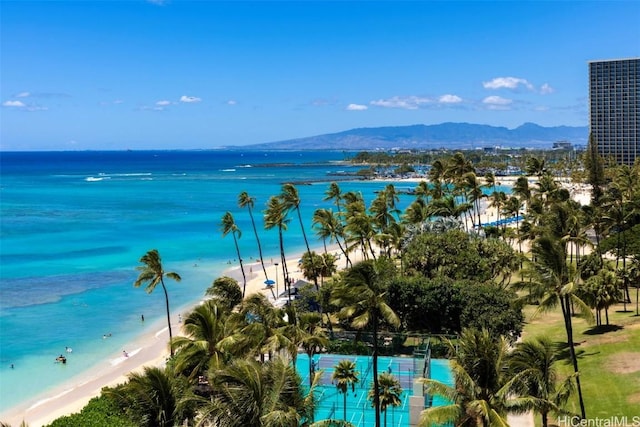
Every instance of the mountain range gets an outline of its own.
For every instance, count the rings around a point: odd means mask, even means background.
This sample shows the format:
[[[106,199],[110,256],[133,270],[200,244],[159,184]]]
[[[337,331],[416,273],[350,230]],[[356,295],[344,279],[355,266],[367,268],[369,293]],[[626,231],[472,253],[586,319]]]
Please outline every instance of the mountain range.
[[[307,150],[311,147],[316,150],[346,150],[433,149],[443,148],[458,149],[468,149],[492,147],[551,149],[554,142],[565,141],[577,145],[587,145],[589,131],[588,126],[578,127],[563,126],[545,127],[532,123],[526,123],[514,129],[477,124],[448,122],[443,124],[427,125],[421,124],[401,126],[358,128],[335,133],[243,146],[258,149],[289,150]]]

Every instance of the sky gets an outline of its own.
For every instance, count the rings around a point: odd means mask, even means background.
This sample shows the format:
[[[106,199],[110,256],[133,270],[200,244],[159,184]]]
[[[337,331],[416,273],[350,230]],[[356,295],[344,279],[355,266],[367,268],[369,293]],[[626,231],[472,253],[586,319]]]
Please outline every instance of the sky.
[[[463,122],[515,128],[529,121],[544,126],[588,126],[588,61],[640,57],[640,0],[470,1],[232,1],[141,0],[107,1],[81,0],[61,1],[0,0],[0,151],[33,150],[201,149],[279,141],[366,127]]]

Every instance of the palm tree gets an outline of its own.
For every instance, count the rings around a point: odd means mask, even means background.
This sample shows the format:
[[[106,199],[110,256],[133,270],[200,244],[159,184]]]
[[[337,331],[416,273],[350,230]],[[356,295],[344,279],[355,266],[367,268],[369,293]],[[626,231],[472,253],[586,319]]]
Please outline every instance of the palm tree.
[[[351,262],[348,256],[347,245],[345,239],[343,225],[331,209],[320,208],[314,211],[312,223],[312,227],[316,230],[316,234],[325,242],[328,238],[330,242],[336,242],[340,250],[345,257],[347,266],[351,265]],[[344,244],[341,242],[341,238]]]
[[[216,278],[211,286],[205,291],[205,295],[213,297],[218,305],[225,307],[229,312],[235,307],[242,302],[243,296],[242,292],[236,280],[227,276],[221,276],[223,277]]]
[[[525,171],[528,175],[532,175],[540,177],[547,172],[544,158],[530,157],[525,160]]]
[[[465,187],[468,191],[468,201],[473,204],[475,210],[475,214],[477,214],[478,222],[477,224],[478,228],[482,228],[481,220],[480,203],[481,199],[486,197],[482,190],[482,187],[479,180],[474,172],[467,172],[463,177],[463,183]],[[475,226],[475,221],[473,220],[474,214],[472,209],[472,222]]]
[[[282,349],[290,349],[291,341],[282,328],[284,323],[282,310],[272,305],[263,294],[256,293],[249,296],[244,300],[237,314],[244,321],[244,326],[237,329],[235,334],[228,337],[223,344],[227,348],[232,348],[237,353],[260,357],[262,361],[266,353],[271,360],[273,354]]]
[[[375,254],[371,240],[375,234],[373,226],[373,219],[367,213],[364,201],[360,198],[351,202],[346,205],[346,214],[347,222],[344,230],[347,234],[347,241],[348,245],[352,246],[360,245],[364,258],[368,259],[369,253],[374,260]]]
[[[277,226],[278,231],[280,252],[281,263],[283,270],[285,285],[289,282],[289,279],[287,265],[284,248],[283,231],[287,229],[287,225],[289,221],[286,215],[286,211],[283,206],[282,202],[278,197],[272,196],[268,201],[267,208],[264,212],[264,225],[265,229],[269,230]],[[272,294],[275,300],[276,297],[272,289]]]
[[[322,316],[320,313],[312,312],[304,312],[299,315],[299,326],[303,331],[301,346],[307,355],[309,360],[309,381],[311,386],[315,370],[313,363],[313,357],[316,353],[329,344],[329,341],[322,327]]]
[[[382,373],[379,378],[379,382],[380,388],[379,392],[380,400],[380,409],[384,414],[384,426],[387,427],[387,408],[390,406],[397,407],[402,404],[401,398],[403,391],[399,380],[390,373]],[[369,399],[374,400],[375,390],[371,388],[368,395]]]
[[[255,198],[250,196],[246,191],[242,191],[238,197],[238,204],[240,208],[247,207],[251,220],[258,247],[259,253],[260,261],[265,277],[265,282],[268,282],[269,280],[264,262],[260,239],[257,230],[254,218],[253,213],[252,213],[255,201]]]
[[[547,233],[540,236],[533,241],[531,251],[534,258],[527,273],[533,282],[522,282],[513,286],[517,289],[529,291],[529,301],[539,304],[536,313],[553,310],[560,305],[564,323],[570,355],[575,374],[579,373],[578,364],[573,337],[572,306],[578,310],[578,314],[589,322],[593,321],[593,315],[586,304],[576,294],[576,282],[578,278],[573,266],[567,264],[567,258],[565,246],[558,238]],[[586,418],[584,403],[581,390],[579,374],[576,380],[582,418]]]
[[[242,293],[243,299],[246,291],[246,277],[238,243],[238,240],[241,236],[241,231],[237,225],[231,213],[227,211],[223,216],[221,222],[221,228],[224,238],[227,234],[231,233],[233,237],[234,243],[238,258],[243,279],[243,289]]]
[[[220,427],[296,427],[311,420],[314,406],[314,391],[317,380],[305,396],[302,385],[294,367],[282,358],[277,357],[263,364],[251,359],[236,359],[228,365],[211,373],[210,380],[212,395],[210,399],[200,400],[204,405],[201,410],[198,426],[214,425]]]
[[[450,341],[447,342],[451,352],[455,355],[450,365],[454,378],[454,387],[432,379],[422,380],[429,395],[443,397],[449,404],[427,408],[421,414],[419,426],[432,426],[453,422],[455,426],[500,427],[508,427],[506,419],[507,397],[509,390],[505,385],[506,359],[508,346],[504,338],[497,340],[486,330],[465,329],[462,333],[457,345]]]
[[[334,200],[338,213],[342,212],[341,211],[341,204],[343,197],[341,190],[339,186],[336,182],[330,182],[329,187],[325,193],[325,197],[322,201],[327,201]]]
[[[171,427],[181,423],[183,418],[179,406],[180,399],[184,396],[185,390],[177,376],[172,375],[171,371],[155,367],[144,367],[143,372],[134,372],[129,374],[127,384],[111,389],[107,389],[106,393],[122,403],[125,407],[132,408],[132,412],[138,416],[139,425],[147,427]]]
[[[541,415],[542,427],[548,427],[548,417],[549,413],[564,414],[568,412],[562,409],[575,389],[573,381],[576,374],[568,377],[560,383],[558,373],[554,365],[563,360],[548,337],[541,337],[535,339],[517,343],[514,350],[509,354],[508,363],[513,376],[508,386],[516,396],[516,405],[522,410],[533,410]]]
[[[359,382],[359,374],[356,370],[355,362],[347,359],[343,359],[334,367],[334,371],[331,378],[339,392],[343,394],[343,418],[345,422],[347,420],[346,409],[347,392],[350,387],[352,392],[355,392],[355,384]]]
[[[374,399],[376,426],[380,427],[380,408],[378,374],[378,332],[383,321],[394,327],[399,326],[400,322],[398,317],[386,302],[386,275],[393,274],[393,266],[387,259],[382,258],[378,261],[364,261],[357,264],[347,271],[342,282],[337,284],[332,295],[332,304],[341,307],[338,317],[351,320],[351,326],[357,329],[371,328],[373,335],[372,365],[375,394]]]
[[[435,198],[431,200],[427,208],[428,216],[434,216],[447,217],[460,218],[462,215],[473,207],[471,203],[465,202],[457,203],[455,196],[448,196],[440,198]]]
[[[142,256],[139,261],[145,265],[135,267],[140,273],[134,284],[134,287],[139,287],[144,284],[146,284],[145,292],[151,294],[159,283],[161,284],[164,292],[169,335],[170,349],[170,356],[174,355],[173,347],[171,343],[173,338],[172,333],[168,293],[164,281],[165,276],[178,282],[182,279],[176,272],[164,272],[160,256],[158,250],[152,249]]]
[[[297,214],[303,237],[308,254],[312,253],[311,252],[300,210],[300,202],[301,202],[297,188],[292,183],[287,183],[283,185],[280,197],[282,202],[281,206],[285,211],[294,210]],[[313,280],[317,291],[319,287],[317,279],[317,274],[314,274]]]
[[[578,292],[582,299],[592,308],[596,311],[596,325],[602,325],[602,318],[601,311],[605,310],[606,325],[609,325],[608,308],[612,305],[618,303],[623,296],[620,286],[622,280],[611,267],[605,265],[597,274],[587,279],[586,282],[580,285]]]
[[[225,338],[235,331],[235,323],[230,319],[229,312],[215,300],[209,300],[198,306],[185,318],[183,327],[184,335],[174,338],[173,343],[176,353],[175,372],[184,373],[191,379],[204,374],[210,367],[217,368],[221,366],[233,355],[223,347],[222,343]]]

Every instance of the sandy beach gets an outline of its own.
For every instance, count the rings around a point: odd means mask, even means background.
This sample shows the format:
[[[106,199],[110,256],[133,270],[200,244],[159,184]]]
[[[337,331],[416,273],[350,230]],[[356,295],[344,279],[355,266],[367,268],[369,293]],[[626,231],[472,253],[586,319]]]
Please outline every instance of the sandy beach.
[[[50,391],[13,408],[0,415],[0,421],[16,426],[24,421],[31,427],[39,427],[45,425],[62,416],[80,411],[91,398],[99,395],[102,388],[125,382],[129,373],[142,370],[144,366],[163,366],[169,354],[168,345],[168,329],[164,321],[158,321],[149,326],[149,332],[127,345],[128,357],[124,357],[122,353],[114,354],[93,369],[79,375]],[[245,272],[247,276],[246,294],[263,293],[269,300],[274,301],[272,292],[264,283],[264,274],[259,262],[245,263]],[[279,260],[274,259],[265,259],[265,266],[270,279],[276,281],[279,294],[284,291],[284,282],[282,266],[274,264]],[[568,183],[562,183],[571,193],[573,199],[583,204],[589,204],[589,192],[587,186]],[[180,326],[179,317],[184,318],[199,301],[172,310],[172,329],[175,335],[180,334]],[[301,254],[288,258],[287,265],[290,276],[296,279],[304,279],[297,264]],[[497,210],[488,206],[488,201],[483,201],[481,220],[483,224],[497,220]],[[242,287],[242,277],[238,266],[234,266],[223,274],[236,278]],[[518,177],[499,177],[498,181],[503,185],[511,186]],[[405,179],[397,182],[418,182],[422,179]],[[355,254],[354,262],[361,259],[362,254]],[[344,268],[344,263],[341,259],[338,265],[339,270]],[[337,247],[332,247],[331,252],[338,254]],[[320,252],[323,248],[316,248],[316,252]]]
[[[87,404],[90,399],[99,395],[102,388],[126,382],[128,373],[140,371],[146,366],[163,366],[169,354],[168,343],[168,329],[165,322],[159,320],[150,325],[149,332],[134,341],[127,344],[127,358],[121,353],[113,354],[108,360],[101,363],[93,369],[78,375],[67,382],[41,395],[35,397],[1,414],[0,421],[16,427],[24,420],[30,427],[40,427],[48,424],[62,416],[78,412]],[[272,292],[264,283],[264,274],[259,262],[245,264],[247,279],[246,294],[263,293],[270,301],[274,301]],[[284,291],[284,283],[282,265],[276,265],[269,259],[265,259],[265,266],[270,279],[278,282],[280,294]],[[172,330],[174,335],[180,334],[180,317],[184,318],[199,301],[172,310]],[[297,263],[302,254],[297,254],[287,259],[287,267],[292,278],[303,279]],[[223,273],[234,278],[242,285],[242,277],[238,266],[234,266]],[[338,268],[344,267],[343,263],[339,262]],[[330,248],[335,253],[337,248]],[[316,251],[323,250],[316,247]]]

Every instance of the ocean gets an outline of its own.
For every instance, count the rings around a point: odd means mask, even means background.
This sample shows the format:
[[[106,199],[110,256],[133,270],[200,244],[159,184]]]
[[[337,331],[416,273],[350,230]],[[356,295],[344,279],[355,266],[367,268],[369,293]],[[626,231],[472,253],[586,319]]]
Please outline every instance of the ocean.
[[[330,182],[358,169],[343,161],[350,154],[341,152],[268,152],[233,150],[204,150],[200,151],[168,151],[0,152],[0,413],[18,404],[37,398],[57,386],[117,356],[126,345],[166,319],[163,293],[160,288],[150,295],[132,285],[136,278],[140,257],[152,248],[159,250],[165,271],[175,271],[183,277],[181,282],[166,281],[173,313],[202,299],[205,289],[228,268],[238,266],[232,236],[222,237],[219,220],[226,211],[231,211],[242,233],[239,243],[242,256],[246,262],[257,261],[259,257],[248,211],[237,206],[237,197],[242,190],[256,198],[254,212],[266,261],[279,256],[277,230],[265,231],[261,217],[268,198],[279,193],[284,182],[295,182],[300,194],[302,215],[311,245],[319,250],[323,243],[312,233],[311,220],[314,209],[332,206],[322,200]],[[386,183],[382,182],[340,180],[342,191],[361,191],[368,203]],[[285,251],[292,255],[305,251],[299,224],[294,215],[285,234]],[[61,354],[67,356],[68,364],[55,364],[55,357]],[[65,354],[66,346],[74,350]]]

